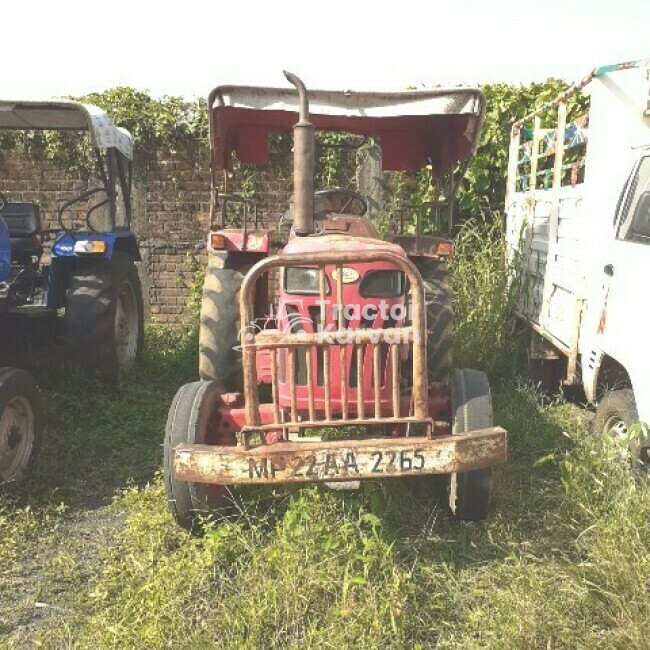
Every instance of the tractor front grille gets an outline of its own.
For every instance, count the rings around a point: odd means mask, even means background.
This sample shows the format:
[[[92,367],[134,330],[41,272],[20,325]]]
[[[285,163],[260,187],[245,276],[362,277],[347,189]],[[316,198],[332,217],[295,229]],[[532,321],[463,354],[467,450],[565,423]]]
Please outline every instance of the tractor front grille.
[[[422,278],[412,262],[398,253],[378,248],[374,250],[311,253],[307,259],[301,254],[286,254],[268,258],[256,265],[245,277],[239,298],[243,324],[254,322],[255,286],[259,276],[276,268],[307,265],[318,267],[320,275],[320,301],[324,304],[326,292],[325,268],[334,266],[341,275],[345,263],[388,262],[402,270],[409,279],[410,324],[397,325],[393,319],[376,319],[351,323],[344,319],[342,283],[336,282],[338,323],[325,339],[317,328],[326,325],[326,311],[311,305],[302,313],[299,305],[287,305],[288,331],[264,330],[242,345],[246,423],[243,432],[318,427],[385,424],[431,423],[427,410],[426,335]],[[260,350],[269,350],[272,385],[273,423],[261,424],[256,365],[256,356]],[[410,374],[413,379],[410,393],[405,400],[401,393],[402,359],[408,356],[412,365]],[[413,347],[410,355],[403,354],[405,346]]]

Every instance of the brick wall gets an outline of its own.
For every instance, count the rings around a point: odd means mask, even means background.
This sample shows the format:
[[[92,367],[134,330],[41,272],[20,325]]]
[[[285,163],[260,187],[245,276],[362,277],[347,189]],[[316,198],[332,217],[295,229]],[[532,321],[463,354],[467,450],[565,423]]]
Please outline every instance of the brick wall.
[[[152,316],[164,323],[180,323],[184,315],[190,287],[194,281],[196,270],[202,268],[205,261],[205,241],[209,226],[209,159],[207,149],[203,148],[194,151],[165,149],[158,151],[145,162],[136,160],[136,172],[133,193],[133,216],[132,227],[140,239],[142,256],[141,275],[145,305]],[[56,210],[62,203],[99,184],[96,178],[85,178],[80,172],[71,172],[58,166],[51,161],[33,158],[16,151],[6,151],[0,158],[0,189],[10,201],[36,202],[40,205],[44,228],[56,227]],[[272,223],[287,209],[290,193],[290,165],[278,165],[266,175],[260,199],[267,205],[261,213],[262,220]],[[82,224],[88,206],[80,205],[66,219],[66,223]],[[237,179],[233,177],[228,190],[237,191]]]

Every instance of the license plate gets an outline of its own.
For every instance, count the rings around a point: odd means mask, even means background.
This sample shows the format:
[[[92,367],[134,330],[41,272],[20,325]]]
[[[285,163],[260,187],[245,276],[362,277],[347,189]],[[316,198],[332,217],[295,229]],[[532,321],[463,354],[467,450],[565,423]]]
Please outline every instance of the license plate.
[[[265,480],[270,479],[292,481],[298,480],[313,481],[343,479],[348,480],[363,477],[373,477],[380,478],[384,476],[426,471],[427,461],[424,448],[413,449],[364,451],[351,449],[331,451],[318,451],[308,455],[297,455],[272,459],[252,457],[248,457],[248,479],[253,483],[256,479]]]
[[[205,445],[179,445],[174,450],[173,464],[175,477],[179,480],[203,483],[231,484],[272,483],[322,481],[348,481],[360,479],[379,479],[395,476],[459,472],[493,465],[506,461],[506,431],[496,427],[457,435],[432,438],[402,438],[324,441],[305,443],[281,442],[247,450],[239,446],[228,447]]]

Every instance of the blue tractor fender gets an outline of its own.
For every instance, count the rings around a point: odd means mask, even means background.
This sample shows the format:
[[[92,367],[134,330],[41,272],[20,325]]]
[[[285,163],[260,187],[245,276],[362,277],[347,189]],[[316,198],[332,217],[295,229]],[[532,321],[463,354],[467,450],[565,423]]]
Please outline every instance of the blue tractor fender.
[[[86,264],[98,259],[105,259],[110,260],[117,251],[127,254],[135,261],[141,261],[141,257],[137,238],[133,232],[127,230],[114,232],[97,232],[75,233],[67,231],[62,231],[57,234],[53,243],[52,248],[50,268],[44,270],[48,291],[47,306],[51,309],[57,309],[63,307],[65,303],[65,295],[72,275],[78,264]]]
[[[0,215],[0,282],[5,282],[9,279],[11,272],[11,244],[9,230],[4,220]]]
[[[134,261],[141,261],[138,242],[134,233],[130,231],[104,232],[74,233],[67,231],[61,231],[55,238],[52,248],[52,262],[53,266],[56,260],[67,258],[86,259],[96,257],[102,257],[110,260],[116,251],[123,252],[131,256]]]

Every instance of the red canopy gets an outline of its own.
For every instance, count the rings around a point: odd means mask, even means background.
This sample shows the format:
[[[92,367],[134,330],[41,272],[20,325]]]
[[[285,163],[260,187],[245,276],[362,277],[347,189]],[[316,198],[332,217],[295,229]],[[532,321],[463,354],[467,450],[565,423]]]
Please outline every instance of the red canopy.
[[[431,162],[438,173],[444,173],[456,164],[469,158],[476,150],[484,117],[484,95],[477,88],[395,93],[364,93],[321,91],[309,91],[310,120],[318,130],[343,132],[381,138],[383,169],[401,171],[418,170]],[[269,161],[269,135],[273,133],[290,133],[298,118],[297,108],[298,96],[294,90],[227,86],[215,88],[209,96],[212,161],[214,169],[231,169],[233,150],[239,160],[246,163],[263,164]]]

